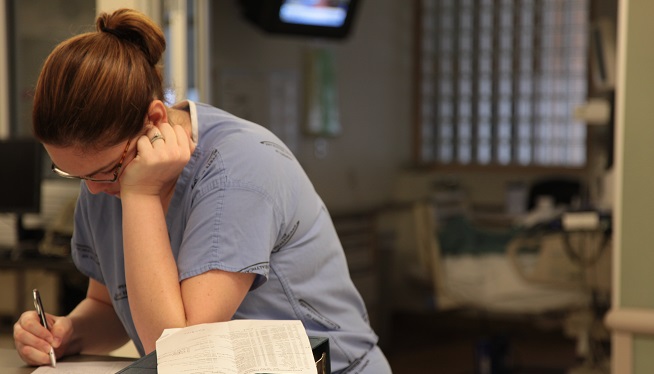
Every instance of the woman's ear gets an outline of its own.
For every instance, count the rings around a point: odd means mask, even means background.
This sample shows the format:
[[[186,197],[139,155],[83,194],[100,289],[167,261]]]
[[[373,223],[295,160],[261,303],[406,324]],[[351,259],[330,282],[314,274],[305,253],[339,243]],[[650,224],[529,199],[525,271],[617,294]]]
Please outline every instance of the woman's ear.
[[[167,115],[166,107],[164,103],[160,100],[155,100],[151,102],[151,103],[148,109],[148,121],[153,124],[156,125],[162,122],[168,122]]]

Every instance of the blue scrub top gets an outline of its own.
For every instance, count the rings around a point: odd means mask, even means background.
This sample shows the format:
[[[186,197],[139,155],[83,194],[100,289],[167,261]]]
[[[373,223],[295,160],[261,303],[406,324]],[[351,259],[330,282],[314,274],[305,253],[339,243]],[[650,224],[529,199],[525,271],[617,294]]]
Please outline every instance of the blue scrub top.
[[[189,107],[197,147],[178,180],[166,217],[172,250],[176,260],[180,281],[216,269],[233,272],[256,273],[255,283],[235,314],[233,319],[298,319],[302,321],[309,335],[329,337],[333,371],[340,370],[354,363],[377,345],[377,337],[370,327],[364,302],[352,283],[343,250],[327,210],[301,166],[286,146],[272,133],[263,127],[207,105],[188,101],[181,104]],[[129,307],[129,298],[124,269],[121,204],[120,199],[104,194],[92,195],[83,182],[75,214],[75,228],[72,243],[73,260],[81,272],[105,285],[112,296],[113,305],[127,332],[142,356],[144,351],[134,326]]]

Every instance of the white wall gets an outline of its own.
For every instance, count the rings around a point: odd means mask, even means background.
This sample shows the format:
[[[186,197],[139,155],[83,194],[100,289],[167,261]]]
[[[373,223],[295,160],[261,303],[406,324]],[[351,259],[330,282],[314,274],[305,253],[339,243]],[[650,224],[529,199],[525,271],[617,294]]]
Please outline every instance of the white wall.
[[[652,26],[651,16],[654,12],[654,3],[646,0],[625,0],[620,3],[620,26],[616,128],[616,206],[614,218],[614,240],[616,247],[614,262],[614,287],[612,315],[621,315],[623,311],[636,310],[642,311],[648,315],[650,323],[641,325],[632,336],[626,331],[613,331],[614,354],[613,373],[654,373],[654,336],[648,328],[654,318],[654,294],[650,291],[654,278],[652,267],[654,260],[654,252],[651,247],[654,240],[652,225],[654,221],[654,200],[651,193],[654,188],[654,174],[651,167],[654,163],[654,149],[651,144],[654,139],[654,107],[651,102],[654,95],[654,49],[651,42]]]
[[[302,82],[303,54],[308,48],[319,46],[331,49],[335,58],[343,132],[341,136],[327,140],[327,152],[324,158],[315,157],[315,138],[307,136],[301,136],[295,153],[319,192],[332,212],[354,210],[377,206],[389,200],[393,192],[394,180],[401,166],[407,164],[410,157],[412,80],[411,20],[413,1],[377,0],[362,2],[355,19],[351,36],[343,42],[266,34],[249,23],[241,16],[237,1],[212,2],[212,78],[214,85],[214,104],[221,106],[220,77],[224,72],[237,70],[254,75],[277,71],[297,73]],[[253,120],[266,119],[266,113],[255,113]],[[300,91],[301,100],[304,93]]]
[[[327,156],[323,158],[315,157],[315,138],[303,135],[295,152],[321,195],[332,212],[348,211],[376,207],[398,199],[403,200],[423,197],[435,183],[444,180],[455,180],[468,189],[475,203],[502,206],[507,183],[517,181],[528,183],[545,173],[529,171],[482,170],[449,172],[442,170],[427,172],[410,169],[412,155],[414,110],[413,57],[413,23],[414,1],[376,0],[362,2],[350,37],[343,41],[318,40],[298,37],[266,34],[241,17],[238,1],[212,2],[212,57],[211,74],[214,87],[212,104],[222,107],[225,103],[220,90],[222,74],[235,70],[256,76],[255,80],[265,80],[266,73],[277,71],[297,72],[302,79],[303,63],[303,52],[312,47],[324,47],[333,51],[335,57],[343,132],[341,136],[327,140]],[[252,97],[254,109],[251,120],[266,125],[265,102],[267,98],[260,82],[255,82]],[[562,170],[554,173],[586,177],[587,171]],[[301,99],[306,99],[305,92],[300,91]]]

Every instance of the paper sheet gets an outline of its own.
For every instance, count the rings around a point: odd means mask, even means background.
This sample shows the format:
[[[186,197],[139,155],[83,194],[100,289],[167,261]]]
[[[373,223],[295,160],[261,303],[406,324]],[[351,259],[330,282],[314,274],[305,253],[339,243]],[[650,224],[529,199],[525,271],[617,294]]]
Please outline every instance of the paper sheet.
[[[114,374],[118,371],[128,366],[132,362],[128,361],[114,361],[98,362],[90,361],[88,362],[58,362],[55,369],[49,366],[42,366],[36,369],[32,374],[63,374],[61,373],[70,374]]]
[[[165,331],[157,342],[158,373],[163,374],[172,374],[206,372],[230,374],[253,373],[300,373],[313,374],[317,371],[308,337],[302,323],[298,321],[235,320],[228,322],[197,325],[174,331]]]

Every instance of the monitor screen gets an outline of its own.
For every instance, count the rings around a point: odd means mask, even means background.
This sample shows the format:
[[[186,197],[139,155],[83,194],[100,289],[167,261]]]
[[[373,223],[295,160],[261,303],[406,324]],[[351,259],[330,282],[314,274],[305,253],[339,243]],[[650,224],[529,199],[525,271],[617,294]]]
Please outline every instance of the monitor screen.
[[[240,0],[246,18],[265,31],[272,33],[311,37],[344,38],[349,34],[357,5],[359,0]]]
[[[42,158],[43,150],[42,145],[33,139],[6,139],[0,141],[0,171],[3,181],[0,185],[0,213],[14,213],[19,214],[39,212],[41,203]]]
[[[331,27],[341,27],[344,23],[348,12],[349,1],[314,1],[284,0],[279,9],[279,17],[282,22],[295,24]]]

